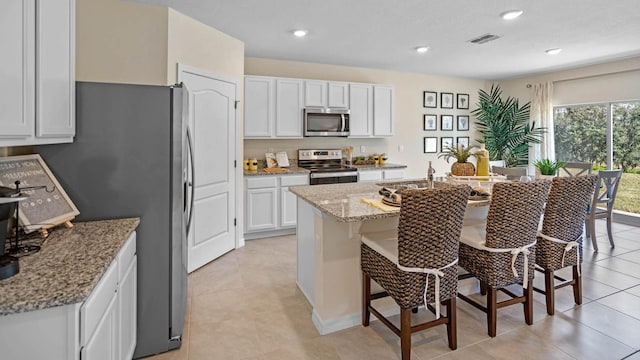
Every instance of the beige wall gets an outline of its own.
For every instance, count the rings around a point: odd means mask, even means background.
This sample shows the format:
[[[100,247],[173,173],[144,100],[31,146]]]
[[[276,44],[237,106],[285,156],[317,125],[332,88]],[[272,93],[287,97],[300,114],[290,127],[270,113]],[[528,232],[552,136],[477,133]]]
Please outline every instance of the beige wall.
[[[535,84],[550,81],[554,83],[554,94],[553,101],[554,105],[566,105],[607,101],[634,100],[640,100],[640,57],[628,59],[583,67],[562,71],[548,73],[499,82],[505,95],[515,96],[525,102],[530,101],[531,89],[526,87],[527,84]]]
[[[395,90],[395,137],[380,139],[310,138],[291,140],[244,140],[244,156],[263,158],[266,151],[287,151],[289,157],[297,158],[297,149],[306,148],[341,148],[352,144],[355,148],[355,156],[360,155],[360,145],[366,146],[364,154],[379,153],[383,152],[387,154],[391,163],[402,163],[408,166],[406,173],[409,178],[425,177],[429,160],[433,161],[438,175],[442,175],[451,168],[443,159],[437,159],[436,154],[423,154],[423,137],[428,136],[470,136],[472,141],[476,137],[472,131],[463,131],[429,132],[423,131],[423,114],[437,114],[468,115],[477,101],[477,91],[485,85],[484,81],[478,80],[403,72],[310,63],[254,58],[245,58],[245,74],[284,77],[356,82],[393,85]],[[441,92],[462,93],[470,94],[471,110],[446,109],[428,109],[423,107],[423,92],[426,90]],[[398,151],[400,145],[404,148],[402,152]]]
[[[116,0],[76,0],[76,81],[109,82],[160,85],[167,84],[167,50],[168,8],[127,2]]]

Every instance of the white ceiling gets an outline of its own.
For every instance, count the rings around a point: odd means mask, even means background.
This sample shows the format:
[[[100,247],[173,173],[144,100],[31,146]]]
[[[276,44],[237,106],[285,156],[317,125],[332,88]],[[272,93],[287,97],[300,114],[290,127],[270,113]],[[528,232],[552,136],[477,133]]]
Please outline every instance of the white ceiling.
[[[635,0],[402,0],[134,0],[138,2],[169,6],[244,42],[247,56],[404,71],[493,80],[511,78],[631,57],[640,55],[640,1]],[[487,33],[501,35],[500,39],[481,45],[471,44],[468,40]],[[498,15],[509,9],[523,9],[524,15],[508,22]],[[295,29],[309,30],[307,38],[294,38],[290,32]],[[558,47],[563,49],[559,55],[546,55],[545,50]],[[431,47],[426,54],[417,54],[414,49],[423,45]]]

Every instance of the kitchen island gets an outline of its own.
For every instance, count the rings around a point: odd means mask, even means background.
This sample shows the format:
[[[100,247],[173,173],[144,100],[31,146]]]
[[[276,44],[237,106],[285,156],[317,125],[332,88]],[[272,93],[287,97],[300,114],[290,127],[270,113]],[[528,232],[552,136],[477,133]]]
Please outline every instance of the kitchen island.
[[[397,229],[400,208],[382,208],[366,204],[362,199],[380,199],[378,192],[383,185],[389,187],[413,183],[424,187],[424,179],[421,180],[409,180],[393,183],[354,183],[291,187],[290,191],[298,196],[297,205],[297,284],[313,308],[312,319],[320,334],[326,334],[361,324],[361,281],[360,258],[360,238],[362,233]],[[489,201],[470,201],[465,214],[465,220],[486,218]]]

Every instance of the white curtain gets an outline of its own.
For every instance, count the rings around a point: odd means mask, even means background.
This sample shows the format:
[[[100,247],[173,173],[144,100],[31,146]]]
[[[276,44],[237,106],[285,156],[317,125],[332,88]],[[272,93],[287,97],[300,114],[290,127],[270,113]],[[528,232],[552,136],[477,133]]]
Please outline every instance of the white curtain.
[[[553,83],[548,82],[540,84],[536,84],[532,86],[531,102],[530,117],[530,121],[536,123],[536,127],[545,127],[547,130],[543,136],[542,143],[534,145],[529,157],[530,169],[533,170],[532,163],[536,160],[547,158],[555,160],[554,126],[553,121],[553,107],[552,103],[553,91]]]

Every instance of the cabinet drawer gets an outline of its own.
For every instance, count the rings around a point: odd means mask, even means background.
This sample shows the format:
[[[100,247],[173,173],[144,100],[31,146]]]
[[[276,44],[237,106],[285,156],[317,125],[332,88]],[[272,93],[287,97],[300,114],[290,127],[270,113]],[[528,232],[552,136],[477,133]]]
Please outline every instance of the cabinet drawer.
[[[81,319],[80,326],[80,340],[81,346],[86,344],[95,330],[108,307],[111,300],[116,292],[118,284],[118,261],[114,260],[103,276],[102,278],[89,297],[82,306],[80,312]]]
[[[384,170],[383,175],[384,180],[388,179],[404,179],[405,175],[404,170],[400,169],[397,169],[393,170]]]
[[[382,171],[378,171],[375,170],[371,171],[359,171],[358,174],[358,181],[377,181],[382,179]]]
[[[133,259],[136,254],[136,233],[134,230],[125,243],[118,256],[119,274],[118,278],[121,280],[129,267]]]
[[[281,181],[280,183],[282,187],[291,186],[304,185],[308,185],[309,176],[307,175],[296,175],[294,176],[283,176],[281,177]]]
[[[246,179],[247,189],[267,188],[277,187],[277,177],[273,176],[257,176]]]

